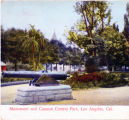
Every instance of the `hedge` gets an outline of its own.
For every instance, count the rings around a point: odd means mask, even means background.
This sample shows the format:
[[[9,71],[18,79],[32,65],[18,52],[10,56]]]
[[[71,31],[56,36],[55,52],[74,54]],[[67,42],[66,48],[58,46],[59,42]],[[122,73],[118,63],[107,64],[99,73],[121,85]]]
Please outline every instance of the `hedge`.
[[[73,90],[74,89],[90,88],[97,87],[117,87],[122,86],[129,85],[129,80],[127,79],[125,79],[125,77],[129,77],[129,73],[107,73],[101,72],[97,73],[95,72],[93,73],[82,73],[84,74],[76,73],[72,74],[71,76],[64,81],[60,82],[63,84],[66,84],[71,86]]]

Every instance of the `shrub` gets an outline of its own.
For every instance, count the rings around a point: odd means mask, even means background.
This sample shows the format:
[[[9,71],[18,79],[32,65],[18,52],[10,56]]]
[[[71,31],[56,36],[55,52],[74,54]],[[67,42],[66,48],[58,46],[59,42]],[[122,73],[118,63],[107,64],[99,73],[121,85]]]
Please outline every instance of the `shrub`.
[[[85,73],[82,75],[78,75],[77,71],[76,73],[73,74],[74,79],[82,82],[86,82],[99,81],[103,79],[103,75],[101,72],[100,74],[95,72],[94,73],[90,73],[86,74]]]
[[[71,86],[73,90],[74,89],[88,88],[97,87],[117,87],[127,85],[129,85],[129,80],[124,78],[127,77],[126,74],[122,73],[99,73],[93,72],[95,73],[85,73],[81,75],[78,74],[80,73],[75,73],[73,74],[68,78],[64,81],[60,82],[63,84],[67,84]]]
[[[97,83],[101,83],[102,79],[102,74],[100,73],[89,73],[87,74],[85,73],[81,75],[77,74],[79,73],[75,73],[73,74],[68,78],[64,81],[60,82],[63,84],[68,84],[74,89],[80,88],[78,89],[84,88],[99,87],[99,84]]]
[[[28,64],[18,64],[18,69],[21,70],[30,70],[30,65]]]
[[[129,84],[129,81],[125,79],[126,75],[123,73],[104,73],[103,76],[104,77],[103,80],[103,84],[101,84],[101,87],[117,87],[127,85]]]
[[[18,63],[17,66],[17,70],[30,70],[30,65],[28,64],[24,64]],[[12,63],[8,64],[7,63],[7,67],[6,65],[8,71],[12,71],[16,68],[14,68],[14,64]]]

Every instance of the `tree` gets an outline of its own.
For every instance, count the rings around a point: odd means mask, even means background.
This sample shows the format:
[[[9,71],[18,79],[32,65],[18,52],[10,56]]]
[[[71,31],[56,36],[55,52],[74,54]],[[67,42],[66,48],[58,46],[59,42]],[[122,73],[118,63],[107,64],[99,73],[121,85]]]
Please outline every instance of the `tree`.
[[[17,63],[20,62],[24,63],[28,63],[30,64],[32,68],[30,69],[36,70],[43,69],[43,63],[53,63],[58,62],[58,55],[57,48],[52,44],[48,41],[40,31],[35,29],[34,26],[31,25],[29,30],[24,30],[12,28],[5,31],[1,26],[1,44],[2,44],[1,48],[2,52],[1,59],[2,57],[2,61],[7,62],[7,61],[11,62],[15,64],[15,70],[17,70]]]
[[[129,4],[128,2],[126,6],[126,11],[127,11],[125,15],[124,16],[124,29],[123,34],[124,34],[126,39],[128,42],[126,42],[127,46],[128,46],[125,53],[126,63],[125,67],[126,66],[129,66]]]
[[[104,38],[104,48],[103,50],[109,67],[110,66],[121,66],[126,64],[126,50],[128,46],[127,45],[127,41],[122,33],[120,33],[115,29],[111,26],[109,27],[107,27],[103,32],[101,36]]]
[[[96,56],[96,52],[97,52],[94,40],[92,39],[95,37],[95,33],[98,32],[98,34],[101,34],[106,26],[109,25],[111,18],[110,13],[110,9],[108,9],[108,4],[107,2],[99,1],[101,2],[91,1],[82,1],[80,2],[76,2],[76,4],[75,9],[78,14],[81,15],[81,21],[74,27],[68,32],[68,40],[73,42],[77,44],[79,47],[84,48],[87,53],[92,56]]]
[[[57,63],[59,61],[58,50],[53,44],[49,43],[48,44],[46,47],[47,47],[46,50],[48,58],[47,57],[47,62],[50,63]]]
[[[6,55],[7,50],[6,46],[6,42],[4,41],[6,41],[5,36],[6,38],[5,32],[2,26],[1,29],[1,60],[5,62],[6,62],[6,58],[7,60]]]
[[[15,65],[15,70],[17,70],[17,63],[20,61],[22,61],[22,59],[25,59],[25,55],[23,51],[20,46],[21,44],[21,42],[19,36],[24,35],[24,31],[20,29],[18,29],[12,28],[5,31],[4,32],[3,28],[1,28],[2,30],[1,39],[2,37],[1,42],[2,46],[1,47],[2,56],[1,57],[3,61],[8,62],[6,61],[13,62]]]
[[[32,63],[33,67],[33,70],[36,70],[35,61],[35,53],[37,49],[38,51],[39,46],[37,40],[37,32],[34,28],[34,26],[31,26],[31,28],[25,36],[23,36],[24,40],[23,38],[22,46],[24,49],[28,54],[29,59],[29,63]]]
[[[55,47],[51,46],[47,39],[46,39],[40,31],[35,29],[34,26],[30,25],[31,28],[30,29],[27,33],[27,35],[22,38],[24,38],[23,41],[22,45],[24,49],[28,52],[28,56],[30,60],[29,59],[29,63],[33,65],[33,70],[36,70],[43,69],[41,62],[42,60],[42,63],[46,63],[51,60],[54,61],[53,56],[54,56],[56,55],[52,53],[56,52],[53,50],[54,48]]]
[[[124,31],[123,32],[125,36],[129,43],[129,3],[127,3],[126,10],[127,12],[124,16]]]
[[[113,29],[119,32],[119,26],[114,23],[113,24]]]
[[[74,64],[78,65],[82,63],[80,62],[81,58],[81,53],[80,49],[76,48],[68,47],[61,42],[57,40],[51,40],[51,44],[53,44],[57,50],[59,61],[58,59],[59,63],[60,64],[64,64],[73,65],[71,64],[75,65]]]

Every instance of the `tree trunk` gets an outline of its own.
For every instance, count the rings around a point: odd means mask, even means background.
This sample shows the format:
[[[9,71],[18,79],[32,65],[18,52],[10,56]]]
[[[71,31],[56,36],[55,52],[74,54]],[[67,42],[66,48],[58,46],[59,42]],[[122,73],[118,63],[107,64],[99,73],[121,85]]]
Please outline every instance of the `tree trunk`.
[[[86,31],[89,37],[93,38],[92,31],[92,29],[88,29],[88,27],[87,23],[88,25],[87,21],[88,19],[89,24],[92,25],[93,28],[93,15],[92,18],[92,23],[90,23],[88,18],[87,16],[87,20],[85,14],[83,11],[83,8],[81,4],[81,6],[82,13],[84,20],[84,22],[86,27],[85,31]],[[96,50],[93,50],[92,56],[96,56]],[[91,40],[91,44],[95,45],[94,44],[94,42],[92,38]],[[86,16],[88,14],[86,11]],[[93,7],[93,11],[94,13],[94,9]]]
[[[103,31],[104,27],[104,23],[102,18],[102,33]]]
[[[51,65],[51,72],[52,70],[52,63]]]
[[[33,70],[35,71],[34,58],[34,45],[32,43],[32,58]]]
[[[86,29],[85,29],[88,34],[89,37],[90,35],[90,34],[89,30],[87,26],[87,21],[85,15],[83,11],[82,4],[81,7],[82,13],[84,20],[84,24],[85,22]]]
[[[106,54],[105,57],[104,57],[106,65],[108,68],[109,70],[109,65],[107,59],[106,58]]]
[[[17,70],[17,61],[15,61],[15,66],[14,67],[16,72]]]
[[[56,64],[56,72],[57,70],[57,62]]]
[[[39,50],[38,62],[38,66],[40,63],[40,57],[41,51]]]
[[[31,56],[27,56],[29,57],[29,65],[31,65]]]
[[[34,53],[32,53],[32,57],[33,69],[35,72],[35,68],[34,59]]]

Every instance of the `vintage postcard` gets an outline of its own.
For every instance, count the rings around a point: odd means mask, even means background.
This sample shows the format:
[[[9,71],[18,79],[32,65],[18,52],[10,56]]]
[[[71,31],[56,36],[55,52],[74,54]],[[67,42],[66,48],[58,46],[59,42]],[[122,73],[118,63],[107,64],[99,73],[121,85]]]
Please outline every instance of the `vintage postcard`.
[[[0,63],[1,67],[1,107],[0,116],[2,120],[71,120],[89,120],[93,119],[98,120],[104,120],[108,119],[113,120],[129,120],[129,43],[129,1],[90,1],[60,0],[13,0],[1,0],[1,59]]]

